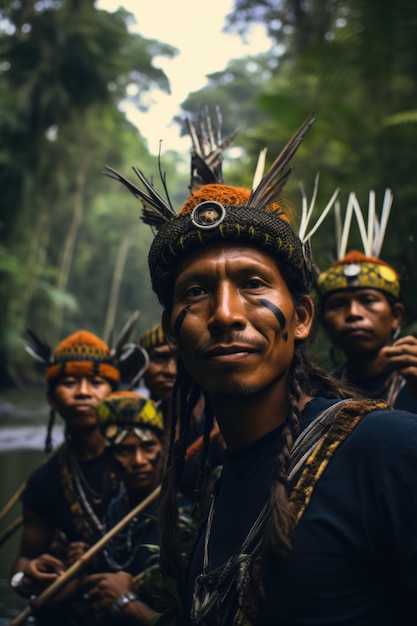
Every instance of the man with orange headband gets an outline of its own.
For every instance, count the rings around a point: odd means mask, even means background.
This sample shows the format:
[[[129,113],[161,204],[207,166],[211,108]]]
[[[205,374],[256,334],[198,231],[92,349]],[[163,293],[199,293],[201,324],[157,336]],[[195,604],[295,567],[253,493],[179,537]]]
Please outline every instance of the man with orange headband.
[[[58,532],[69,542],[78,540],[92,542],[99,533],[101,516],[107,501],[115,486],[106,461],[105,453],[105,442],[98,428],[95,406],[119,386],[122,349],[121,345],[112,350],[99,338],[87,330],[80,330],[67,337],[53,350],[31,333],[32,344],[29,351],[46,365],[47,396],[51,411],[47,440],[47,448],[51,448],[51,431],[56,411],[65,422],[65,442],[49,460],[33,472],[21,497],[24,522],[19,554],[12,568],[12,587],[22,595],[35,594],[49,582],[57,562],[48,552]]]
[[[352,250],[318,275],[317,288],[321,302],[321,317],[322,323],[334,347],[343,353],[346,362],[334,372],[337,377],[355,385],[367,397],[385,399],[388,404],[400,409],[417,413],[417,338],[411,335],[400,337],[401,325],[404,313],[404,305],[401,299],[401,286],[399,273],[379,257],[367,255],[357,250]]]

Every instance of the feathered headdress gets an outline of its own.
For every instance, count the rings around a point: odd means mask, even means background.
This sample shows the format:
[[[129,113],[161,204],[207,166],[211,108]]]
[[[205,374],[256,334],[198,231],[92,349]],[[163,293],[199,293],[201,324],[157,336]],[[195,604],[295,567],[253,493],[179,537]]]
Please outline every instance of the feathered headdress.
[[[342,225],[340,205],[336,205],[335,217],[337,250],[337,258],[330,268],[318,274],[317,279],[317,289],[322,298],[337,290],[353,288],[372,288],[384,291],[398,299],[400,295],[400,276],[396,270],[380,258],[383,243],[393,200],[391,189],[385,191],[380,217],[376,210],[376,196],[374,190],[369,192],[368,212],[366,219],[354,191],[349,194],[344,220]],[[352,250],[346,253],[349,237],[351,233],[352,218],[355,214],[364,251]]]
[[[64,339],[53,349],[47,342],[39,338],[33,330],[27,329],[28,342],[25,348],[30,355],[45,366],[47,381],[51,382],[66,375],[85,375],[89,376],[98,375],[110,381],[113,386],[117,386],[121,379],[133,383],[139,379],[148,366],[149,360],[145,351],[140,346],[127,342],[138,317],[139,312],[135,312],[129,319],[116,339],[112,348],[92,333],[83,329],[75,332]]]
[[[53,349],[46,341],[39,338],[35,332],[28,328],[26,332],[29,340],[24,349],[36,360],[44,365],[48,384],[53,386],[56,381],[65,376],[100,376],[108,380],[113,388],[117,388],[121,379],[129,383],[131,388],[139,381],[149,364],[149,358],[147,353],[142,347],[132,343],[127,343],[132,330],[139,315],[137,310],[129,319],[118,336],[112,348],[92,333],[82,329],[65,338]],[[45,452],[50,452],[52,448],[52,431],[55,419],[55,411],[51,409],[45,444]]]
[[[266,173],[263,173],[266,153],[262,152],[256,170],[252,190],[223,184],[221,168],[222,153],[234,138],[235,132],[222,140],[220,125],[221,119],[217,113],[217,129],[206,112],[197,124],[191,121],[187,122],[192,142],[190,197],[177,214],[172,208],[153,188],[142,172],[133,167],[145,190],[140,189],[111,168],[106,167],[106,174],[124,184],[143,204],[142,220],[157,230],[149,254],[149,264],[153,288],[162,304],[169,303],[172,284],[172,274],[178,262],[192,251],[212,242],[225,240],[252,244],[267,250],[284,264],[297,291],[304,294],[310,290],[312,279],[312,261],[309,240],[315,228],[307,232],[316,193],[316,189],[310,209],[305,203],[302,238],[297,235],[282,207],[281,192],[291,173],[290,162],[315,118],[313,114],[309,115],[278,156]],[[331,208],[337,194],[334,195],[326,211]]]

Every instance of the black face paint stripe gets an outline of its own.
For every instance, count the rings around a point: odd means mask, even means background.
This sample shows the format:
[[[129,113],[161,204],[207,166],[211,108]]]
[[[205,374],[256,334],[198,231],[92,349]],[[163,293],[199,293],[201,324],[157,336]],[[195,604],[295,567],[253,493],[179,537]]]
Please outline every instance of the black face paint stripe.
[[[174,335],[178,338],[179,338],[180,330],[186,316],[189,311],[189,306],[185,306],[182,310],[175,321],[174,326]]]
[[[280,309],[273,303],[266,299],[261,298],[257,300],[265,306],[274,314],[280,325],[281,329],[284,329],[286,324],[286,319],[284,315]]]
[[[161,458],[161,452],[159,451],[155,453],[155,455],[148,457],[149,459],[149,461],[152,466],[156,466],[159,462]]]

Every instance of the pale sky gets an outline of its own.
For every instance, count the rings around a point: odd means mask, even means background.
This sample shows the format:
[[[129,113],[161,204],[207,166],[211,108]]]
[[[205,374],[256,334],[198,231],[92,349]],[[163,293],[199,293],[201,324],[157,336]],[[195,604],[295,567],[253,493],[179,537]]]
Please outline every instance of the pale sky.
[[[137,23],[131,28],[146,38],[155,39],[174,46],[180,51],[173,59],[158,58],[154,59],[154,65],[163,69],[171,84],[171,96],[155,91],[151,95],[152,101],[148,113],[144,114],[131,107],[126,109],[129,119],[139,127],[142,135],[147,139],[150,152],[157,155],[159,148],[159,140],[163,139],[162,150],[173,150],[189,152],[189,138],[180,139],[177,125],[171,123],[174,116],[180,113],[180,103],[184,101],[190,92],[197,91],[207,84],[207,74],[222,70],[226,67],[229,60],[262,53],[268,50],[272,46],[261,25],[254,25],[247,37],[248,42],[244,43],[240,37],[222,33],[226,16],[233,8],[233,0],[212,0],[204,2],[200,0],[98,0],[95,6],[110,12],[121,6],[136,16]]]

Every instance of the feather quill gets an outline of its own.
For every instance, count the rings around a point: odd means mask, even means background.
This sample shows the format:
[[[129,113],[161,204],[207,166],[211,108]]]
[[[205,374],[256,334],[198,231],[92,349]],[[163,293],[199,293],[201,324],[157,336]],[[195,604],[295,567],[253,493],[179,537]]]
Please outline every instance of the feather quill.
[[[248,206],[261,210],[265,209],[268,205],[277,200],[291,173],[291,168],[285,169],[294,155],[302,141],[306,133],[315,120],[314,113],[311,113],[286,145],[262,179],[256,189],[253,190],[248,202]]]
[[[187,116],[186,121],[187,128],[192,142],[190,193],[193,194],[205,184],[214,183],[223,183],[222,167],[223,155],[224,150],[231,144],[237,134],[237,130],[226,137],[222,139],[221,126],[221,115],[218,107],[216,108],[217,120],[217,124],[216,133],[206,106],[196,123]]]

